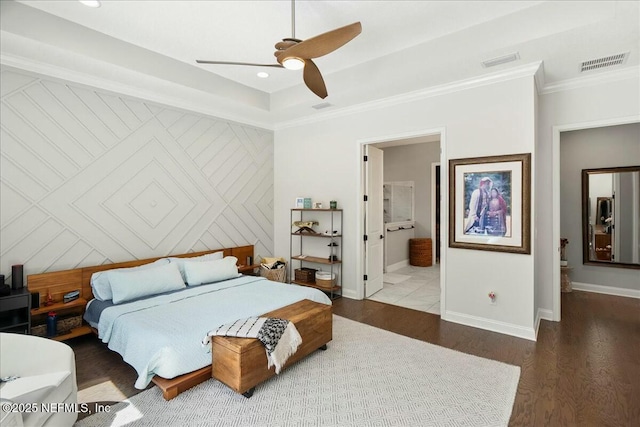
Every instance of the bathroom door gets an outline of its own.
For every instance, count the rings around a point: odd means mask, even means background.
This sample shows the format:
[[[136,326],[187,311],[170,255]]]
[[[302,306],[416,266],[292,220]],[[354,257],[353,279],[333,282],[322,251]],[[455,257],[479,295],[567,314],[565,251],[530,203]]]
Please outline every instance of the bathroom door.
[[[365,192],[367,199],[365,210],[365,233],[367,237],[365,241],[365,274],[367,278],[365,282],[365,297],[369,297],[383,288],[383,263],[384,247],[383,243],[384,235],[383,229],[384,225],[383,220],[383,150],[367,145],[364,152],[367,157],[365,169]]]

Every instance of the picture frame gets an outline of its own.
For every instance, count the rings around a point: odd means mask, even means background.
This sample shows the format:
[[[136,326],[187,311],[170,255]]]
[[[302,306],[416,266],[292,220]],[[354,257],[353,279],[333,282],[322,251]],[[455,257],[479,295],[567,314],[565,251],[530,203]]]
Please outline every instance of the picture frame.
[[[302,197],[296,197],[295,200],[295,208],[304,208],[304,198]]]
[[[313,204],[313,208],[316,209],[322,209],[322,203],[320,202],[314,202]]]
[[[527,254],[531,254],[531,153],[457,159],[449,159],[449,248],[455,248]]]

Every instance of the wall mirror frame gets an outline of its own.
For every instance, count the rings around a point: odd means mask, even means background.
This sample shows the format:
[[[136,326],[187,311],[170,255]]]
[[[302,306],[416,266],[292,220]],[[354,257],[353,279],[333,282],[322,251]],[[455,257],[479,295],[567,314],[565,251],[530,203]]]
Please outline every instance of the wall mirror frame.
[[[383,189],[383,211],[384,222],[386,226],[393,225],[397,226],[404,225],[413,225],[415,216],[415,185],[414,181],[398,181],[396,182],[384,182]]]
[[[582,236],[583,264],[587,265],[623,268],[640,269],[640,166],[582,169]]]

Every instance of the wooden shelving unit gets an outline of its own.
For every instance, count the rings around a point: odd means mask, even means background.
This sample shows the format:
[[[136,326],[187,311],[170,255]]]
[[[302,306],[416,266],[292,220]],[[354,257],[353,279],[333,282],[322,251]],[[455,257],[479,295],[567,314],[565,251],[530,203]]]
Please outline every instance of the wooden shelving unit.
[[[332,299],[340,297],[342,293],[342,239],[343,213],[341,209],[309,209],[293,208],[290,213],[291,224],[296,220],[304,221],[309,220],[310,215],[315,215],[320,218],[310,218],[320,223],[319,227],[324,227],[329,230],[324,233],[299,232],[292,231],[290,237],[290,269],[289,273],[290,283],[315,288],[325,292]],[[304,281],[295,279],[294,260],[297,267],[309,266],[311,264],[329,266],[325,272],[330,273],[331,277],[336,276],[337,280],[334,286],[329,286],[330,282],[323,286],[316,284],[315,280]],[[326,240],[330,249],[322,248],[318,240]],[[326,251],[326,256],[316,256]],[[313,255],[305,253],[305,249],[310,251]],[[310,244],[304,245],[305,239]],[[307,249],[309,245],[312,249]]]
[[[322,286],[316,285],[316,283],[315,282],[311,282],[292,280],[291,283],[306,286],[311,287],[327,292],[333,292],[335,293],[340,291],[341,287],[336,285],[330,288],[329,288]]]
[[[87,305],[87,300],[83,298],[79,298],[68,303],[58,302],[48,306],[44,306],[36,309],[31,309],[31,315],[33,316],[37,315],[46,314],[51,311],[70,309],[76,307],[83,307]]]
[[[73,329],[65,334],[55,336],[49,338],[56,341],[62,341],[76,337],[92,333],[92,328],[86,324],[81,326]]]
[[[39,326],[43,325],[42,318],[46,316],[49,312],[53,311],[59,314],[62,313],[72,313],[82,316],[88,301],[84,298],[79,298],[66,303],[62,302],[56,302],[50,305],[40,307],[35,309],[31,309],[31,317],[37,317],[40,319]],[[89,325],[83,324],[82,325],[72,329],[70,331],[47,338],[57,341],[62,341],[92,333],[92,329]]]
[[[339,260],[330,261],[328,258],[323,258],[312,256],[306,256],[298,255],[296,256],[292,256],[291,259],[321,264],[328,264],[326,265],[335,264],[341,264],[341,261]]]

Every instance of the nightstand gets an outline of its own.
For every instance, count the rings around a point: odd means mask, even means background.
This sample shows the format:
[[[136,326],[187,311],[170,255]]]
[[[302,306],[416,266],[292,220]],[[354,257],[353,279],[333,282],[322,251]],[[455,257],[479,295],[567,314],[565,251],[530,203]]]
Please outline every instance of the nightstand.
[[[244,275],[259,276],[259,272],[255,272],[260,266],[260,264],[253,264],[251,265],[239,265],[238,267],[238,271]]]
[[[30,309],[31,295],[26,287],[16,290],[12,290],[9,295],[0,297],[0,332],[12,332],[16,333],[29,334],[31,318],[30,315]]]

